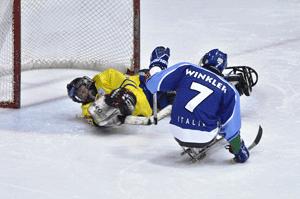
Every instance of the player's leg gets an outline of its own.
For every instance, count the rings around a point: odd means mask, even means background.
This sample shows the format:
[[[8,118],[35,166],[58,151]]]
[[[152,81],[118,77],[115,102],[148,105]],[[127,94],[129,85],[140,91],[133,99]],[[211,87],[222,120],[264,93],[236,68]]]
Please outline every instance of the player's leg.
[[[218,137],[218,129],[216,129],[210,132],[204,131],[185,129],[183,129],[174,125],[172,125],[169,129],[177,142],[183,149],[182,155],[187,154],[191,157],[192,160],[197,160],[202,159],[205,155],[205,153],[209,147],[210,147],[221,137]]]
[[[209,132],[205,131],[195,130],[187,129],[183,129],[174,125],[171,125],[169,129],[170,129],[170,131],[176,139],[180,144],[182,146],[186,146],[191,147],[200,148],[203,146],[204,146],[213,140],[218,133],[218,129],[213,130]]]

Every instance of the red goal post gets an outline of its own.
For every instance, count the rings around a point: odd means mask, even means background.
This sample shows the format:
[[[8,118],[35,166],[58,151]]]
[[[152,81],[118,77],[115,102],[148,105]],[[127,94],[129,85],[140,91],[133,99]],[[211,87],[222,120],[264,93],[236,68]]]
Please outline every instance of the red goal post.
[[[66,0],[5,0],[0,2],[0,107],[20,108],[20,91],[21,71],[44,68],[72,68],[98,70],[100,71],[108,67],[112,67],[124,72],[128,69],[138,72],[140,63],[140,0],[76,0],[72,1]]]

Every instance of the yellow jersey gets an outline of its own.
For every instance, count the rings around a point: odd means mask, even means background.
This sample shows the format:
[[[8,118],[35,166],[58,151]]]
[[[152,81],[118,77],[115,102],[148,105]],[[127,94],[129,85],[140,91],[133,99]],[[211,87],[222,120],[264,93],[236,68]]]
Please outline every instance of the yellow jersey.
[[[95,86],[99,94],[100,93],[105,94],[109,94],[114,90],[120,87],[125,87],[129,90],[136,96],[136,100],[137,100],[135,108],[132,114],[132,115],[137,116],[141,116],[148,117],[152,115],[152,109],[148,101],[146,96],[143,91],[143,89],[139,87],[140,84],[139,75],[129,76],[122,73],[115,69],[111,68],[109,68],[97,74],[93,77],[93,81],[95,82]],[[88,111],[88,109],[91,105],[93,103],[89,103],[81,106],[82,110],[82,113],[83,117],[88,118],[86,119],[91,118],[91,116]]]

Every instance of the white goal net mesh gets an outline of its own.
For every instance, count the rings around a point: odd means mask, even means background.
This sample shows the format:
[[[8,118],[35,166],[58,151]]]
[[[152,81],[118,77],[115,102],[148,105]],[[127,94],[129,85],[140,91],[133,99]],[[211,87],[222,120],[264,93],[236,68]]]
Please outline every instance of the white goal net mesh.
[[[8,102],[13,101],[14,97],[13,86],[14,83],[13,78],[13,47],[12,40],[13,42],[12,27],[12,20],[13,16],[12,12],[13,2],[11,1],[5,0],[1,0],[0,3],[0,102]]]
[[[133,0],[30,0],[21,0],[21,66],[22,70],[41,68],[82,68],[100,70],[109,67],[113,67],[122,71],[133,67],[134,51],[134,11]],[[13,14],[13,0],[0,0],[0,7],[0,102],[11,100],[13,91],[13,83],[12,76],[14,72],[13,67],[13,28],[12,24]]]

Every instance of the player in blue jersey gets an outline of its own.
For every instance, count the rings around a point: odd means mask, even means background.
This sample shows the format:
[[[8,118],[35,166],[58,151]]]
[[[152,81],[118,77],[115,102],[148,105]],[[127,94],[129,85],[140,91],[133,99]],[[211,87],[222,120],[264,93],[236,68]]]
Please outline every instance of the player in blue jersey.
[[[222,73],[227,66],[227,55],[217,49],[213,49],[204,55],[200,62],[201,67],[192,63],[184,62],[176,64],[151,76],[146,85],[149,90],[153,93],[160,91],[176,91],[176,96],[173,105],[170,123],[174,125],[171,130],[177,142],[182,146],[195,148],[200,147],[205,143],[211,141],[217,134],[223,136],[229,143],[229,150],[234,156],[235,161],[241,163],[245,162],[249,157],[249,152],[240,136],[241,123],[239,94],[233,85],[223,78]],[[183,132],[181,128],[185,129]]]

